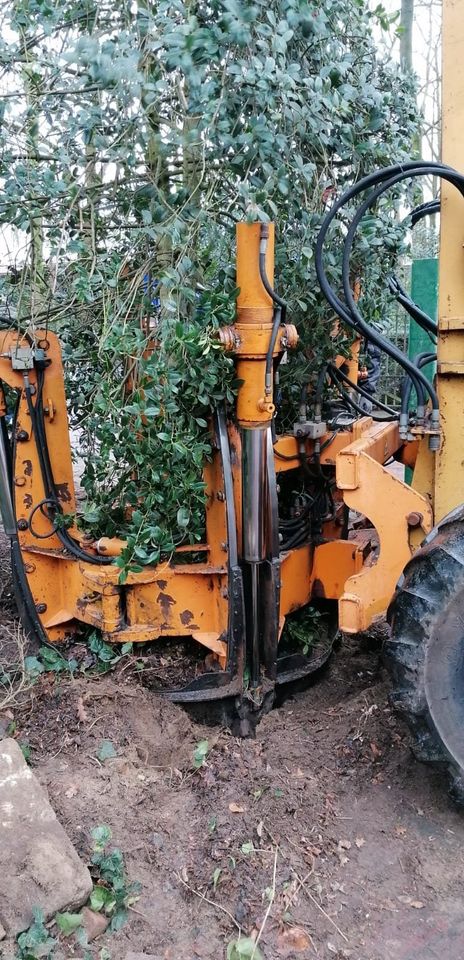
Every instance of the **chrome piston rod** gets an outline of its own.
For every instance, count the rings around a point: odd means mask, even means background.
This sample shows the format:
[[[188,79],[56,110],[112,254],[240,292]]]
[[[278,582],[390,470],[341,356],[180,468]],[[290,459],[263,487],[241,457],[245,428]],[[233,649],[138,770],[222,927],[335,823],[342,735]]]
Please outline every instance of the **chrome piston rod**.
[[[13,506],[10,484],[8,451],[7,447],[8,439],[6,429],[2,418],[0,425],[0,512],[5,534],[10,537],[15,536],[17,531]]]
[[[259,606],[260,594],[260,565],[266,557],[266,536],[267,444],[269,427],[260,428],[242,428],[242,559],[250,568],[250,592],[247,613],[247,632],[249,636],[251,669],[251,685],[256,688],[260,682],[259,620],[260,614]]]

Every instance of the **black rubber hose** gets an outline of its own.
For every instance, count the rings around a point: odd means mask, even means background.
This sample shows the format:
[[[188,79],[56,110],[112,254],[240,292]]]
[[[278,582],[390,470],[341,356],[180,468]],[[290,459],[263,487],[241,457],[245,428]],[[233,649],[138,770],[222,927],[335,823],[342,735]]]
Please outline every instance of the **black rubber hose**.
[[[331,376],[338,390],[346,403],[362,416],[364,417],[369,416],[374,422],[389,422],[394,420],[398,420],[398,415],[382,417],[376,415],[372,413],[368,413],[358,404],[354,400],[341,385],[341,382],[338,378],[338,371],[336,367],[334,370],[331,370]]]
[[[409,377],[405,377],[402,385],[401,398],[401,413],[407,413],[409,408],[409,404],[413,386],[411,379]],[[413,363],[419,368],[421,368],[432,362],[436,361],[437,357],[436,352],[422,352],[414,357]],[[418,404],[423,403],[425,398],[417,396]]]
[[[324,383],[327,375],[327,369],[328,365],[326,362],[321,368],[319,372],[313,397],[313,405],[314,415],[320,417],[322,412],[322,403]],[[308,390],[310,381],[306,381],[301,387],[300,400],[300,409],[302,412],[307,403]]]
[[[397,177],[376,189],[359,208],[350,226],[345,243],[342,274],[345,297],[353,319],[366,335],[370,332],[371,340],[379,342],[379,335],[365,324],[359,312],[350,287],[346,274],[349,269],[349,261],[355,233],[363,215],[382,193],[386,189],[401,178]],[[419,383],[423,386],[429,395],[432,403],[432,407],[437,413],[438,409],[438,398],[435,390],[418,369],[406,361],[404,354],[388,341],[384,341],[389,345],[388,353],[407,370],[412,379],[418,393],[420,392]]]
[[[433,410],[438,411],[438,397],[433,386],[421,372],[405,356],[398,348],[367,324],[363,319],[359,311],[351,289],[349,274],[349,268],[354,237],[362,218],[367,211],[385,191],[400,182],[405,177],[402,172],[376,187],[361,204],[352,220],[345,239],[344,246],[342,269],[342,277],[344,293],[352,324],[368,338],[383,349],[405,369],[409,372],[413,379],[421,382],[430,397]],[[421,175],[425,172],[432,172],[428,168],[424,171],[422,167],[419,171],[410,171],[408,177]],[[464,179],[461,178],[460,188],[464,196]]]
[[[11,561],[13,577],[13,587],[18,610],[22,624],[30,639],[34,639],[36,643],[51,649],[61,657],[64,662],[68,662],[57,649],[55,644],[49,642],[37,612],[35,604],[24,569],[23,557],[18,537],[16,534],[11,540]],[[12,464],[16,463],[16,423],[19,404],[19,398],[14,414],[12,437]]]
[[[418,307],[404,289],[395,275],[391,275],[388,279],[387,283],[391,292],[395,298],[414,320],[427,332],[436,336],[438,329],[436,322],[427,314]]]
[[[323,251],[325,239],[330,226],[340,209],[360,193],[378,184],[382,184],[378,195],[404,178],[431,174],[440,176],[453,184],[464,196],[464,178],[451,168],[437,164],[412,161],[404,164],[384,168],[369,175],[346,191],[334,205],[324,219],[316,242],[315,255],[316,272],[322,292],[330,304],[344,322],[357,332],[362,332],[366,338],[371,340],[403,367],[414,380],[419,373],[419,380],[424,381],[425,389],[430,393],[428,381],[394,345],[371,328],[362,319],[353,302],[354,308],[353,312],[351,299],[348,304],[344,304],[334,292],[328,280],[323,263]],[[368,208],[376,197],[372,194],[367,205]]]
[[[441,204],[439,199],[433,199],[417,206],[417,207],[413,209],[409,215],[411,219],[411,226],[413,227],[422,219],[427,216],[436,215],[434,214],[440,213]]]
[[[413,388],[415,389],[417,398],[417,404],[425,409],[426,399],[425,392],[423,391],[422,384],[416,380],[415,383],[408,374],[405,374],[402,379],[401,383],[400,398],[400,413],[402,416],[408,414],[408,408],[410,396]],[[413,358],[414,365],[417,367],[416,358]]]
[[[26,384],[25,389],[26,399],[31,420],[31,424],[34,435],[44,487],[46,501],[53,505],[58,514],[63,515],[62,508],[57,495],[50,460],[43,416],[42,394],[43,384],[43,371],[39,370],[37,377],[37,399],[35,407],[32,401],[32,394],[30,384]],[[76,558],[95,565],[107,565],[112,563],[112,558],[95,556],[82,549],[76,541],[66,531],[58,526],[55,533],[64,547]]]
[[[397,415],[396,411],[391,407],[378,400],[359,385],[350,380],[343,371],[334,364],[330,364],[330,369],[335,370],[337,374],[346,384],[372,403],[376,407],[383,410],[396,418]]]
[[[269,343],[266,355],[265,378],[266,393],[270,393],[272,383],[273,355],[278,334],[279,328],[285,321],[287,309],[287,304],[275,291],[269,282],[266,271],[266,266],[265,262],[267,241],[269,234],[269,229],[266,223],[261,225],[259,260],[259,271],[261,282],[275,305],[273,316],[273,324]]]
[[[10,485],[12,485],[13,474],[12,461],[12,452],[10,439],[8,433],[5,415],[0,418],[0,429],[2,433],[3,442],[5,451],[6,451],[7,467],[8,476]]]
[[[404,289],[397,278],[394,274],[387,280],[390,290],[400,304],[417,323],[430,335],[436,335],[438,331],[436,322],[418,306]],[[433,215],[440,212],[440,200],[435,199],[420,204],[409,213],[403,222],[405,222],[410,219],[412,229],[421,220],[427,216]]]

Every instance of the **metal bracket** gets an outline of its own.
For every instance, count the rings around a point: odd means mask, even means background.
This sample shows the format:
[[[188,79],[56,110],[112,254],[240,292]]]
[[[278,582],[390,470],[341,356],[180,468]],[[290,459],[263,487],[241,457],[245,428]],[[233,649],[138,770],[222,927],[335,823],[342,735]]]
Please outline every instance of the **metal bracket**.
[[[322,438],[327,432],[327,426],[326,422],[320,421],[306,421],[300,422],[300,421],[294,424],[294,436],[299,439],[308,438],[313,440]]]

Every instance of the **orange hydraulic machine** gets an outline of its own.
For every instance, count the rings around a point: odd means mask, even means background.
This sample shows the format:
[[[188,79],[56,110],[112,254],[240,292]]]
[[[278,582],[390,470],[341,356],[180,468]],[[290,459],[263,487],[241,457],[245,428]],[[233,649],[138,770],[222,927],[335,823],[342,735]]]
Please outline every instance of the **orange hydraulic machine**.
[[[393,700],[411,724],[419,757],[449,767],[454,796],[464,799],[464,376],[464,176],[453,169],[462,163],[462,131],[464,127],[464,19],[458,4],[444,0],[443,164],[413,161],[375,171],[334,200],[323,221],[314,254],[321,292],[353,339],[352,356],[323,363],[314,389],[303,388],[292,431],[280,436],[276,431],[279,367],[285,354],[297,345],[298,333],[288,320],[286,304],[274,287],[274,225],[240,224],[237,230],[237,313],[235,325],[220,330],[222,346],[234,355],[240,384],[235,407],[211,411],[212,462],[205,464],[205,543],[184,545],[162,563],[129,574],[122,584],[115,561],[124,545],[119,539],[89,540],[75,524],[76,502],[59,341],[52,333],[3,330],[0,336],[0,434],[0,506],[5,531],[10,539],[15,586],[23,624],[39,643],[60,643],[86,625],[99,630],[110,643],[143,642],[169,637],[191,637],[204,652],[204,663],[182,687],[165,693],[180,702],[217,700],[231,708],[238,732],[247,733],[261,713],[272,704],[278,686],[311,674],[329,658],[337,625],[348,634],[363,631],[390,605],[391,635],[385,650],[394,681]],[[404,180],[430,175],[443,183],[441,198],[413,210],[410,225],[441,210],[440,297],[438,321],[421,311],[394,276],[384,279],[398,302],[430,336],[430,349],[410,360],[367,320],[352,286],[351,255],[358,226],[383,195]],[[376,397],[377,368],[382,352],[392,357],[403,375],[398,410]],[[320,629],[309,650],[294,644],[285,622],[304,607],[318,612]],[[333,256],[326,270],[326,248],[338,228],[339,274],[334,282]],[[412,485],[406,485],[392,461],[414,468]],[[359,344],[368,358],[367,376],[358,377]],[[432,384],[424,374],[424,367],[437,360],[437,376]]]
[[[212,463],[205,465],[206,499],[206,543],[182,547],[172,558],[119,581],[119,569],[113,562],[124,543],[118,539],[89,540],[73,524],[76,504],[59,339],[40,331],[28,336],[9,330],[0,335],[0,379],[18,397],[13,426],[9,432],[3,407],[0,453],[0,495],[4,527],[11,541],[16,590],[24,624],[37,641],[55,643],[70,637],[84,625],[99,629],[106,641],[140,643],[162,637],[191,637],[205,649],[210,667],[167,695],[182,702],[219,698],[231,704],[243,731],[273,700],[276,685],[300,678],[320,667],[330,655],[337,604],[342,630],[366,630],[375,615],[385,610],[413,544],[432,528],[432,508],[426,494],[403,484],[382,466],[394,455],[414,458],[418,436],[402,438],[399,417],[377,419],[353,408],[358,361],[339,358],[320,375],[316,398],[304,391],[292,434],[275,435],[275,387],[281,357],[297,345],[297,330],[286,318],[286,304],[274,289],[274,225],[254,223],[237,225],[237,285],[240,289],[235,325],[220,330],[221,344],[235,355],[240,386],[235,410],[219,410],[211,417],[215,451]],[[323,640],[308,654],[281,641],[286,616],[309,604],[316,605],[326,627]],[[322,388],[331,381],[340,388],[347,379],[349,402],[323,411]],[[348,529],[348,508],[368,515],[371,529]]]

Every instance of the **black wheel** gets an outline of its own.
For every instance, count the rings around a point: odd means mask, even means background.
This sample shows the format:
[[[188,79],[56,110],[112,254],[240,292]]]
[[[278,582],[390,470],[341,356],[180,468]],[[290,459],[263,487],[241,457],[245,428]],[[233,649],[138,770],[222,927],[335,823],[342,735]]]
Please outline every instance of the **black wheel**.
[[[407,565],[389,610],[388,618],[391,624],[391,637],[385,645],[386,664],[392,675],[394,687],[391,697],[394,706],[406,719],[414,735],[414,751],[418,759],[441,767],[449,773],[451,794],[460,805],[464,805],[464,508],[460,507],[451,514],[429,535],[421,548]]]

